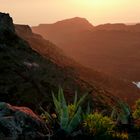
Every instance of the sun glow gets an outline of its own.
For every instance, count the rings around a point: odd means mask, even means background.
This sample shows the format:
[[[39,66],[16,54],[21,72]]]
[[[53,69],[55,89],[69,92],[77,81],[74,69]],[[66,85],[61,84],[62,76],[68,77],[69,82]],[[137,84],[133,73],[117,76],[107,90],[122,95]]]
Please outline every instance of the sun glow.
[[[76,0],[77,4],[81,4],[87,6],[103,6],[107,5],[114,4],[115,1],[109,0],[77,0],[77,2]]]
[[[22,1],[16,0],[12,1],[6,0],[0,0],[0,11],[2,12],[6,12],[10,13],[16,23],[35,25],[36,25],[40,23],[49,23],[56,22],[56,21],[77,16],[86,18],[94,24],[98,24],[112,22],[116,23],[117,22],[123,22],[127,23],[132,22],[139,22],[140,8],[140,0],[134,0],[136,1],[128,0],[39,0],[41,1],[35,0],[26,0]]]

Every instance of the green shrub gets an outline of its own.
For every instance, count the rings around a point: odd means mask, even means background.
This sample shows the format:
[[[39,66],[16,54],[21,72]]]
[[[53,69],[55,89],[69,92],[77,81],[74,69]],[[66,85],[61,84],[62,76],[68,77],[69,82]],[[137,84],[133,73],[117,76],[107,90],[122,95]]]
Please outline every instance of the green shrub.
[[[140,119],[140,99],[136,101],[135,110],[133,113],[133,117],[136,119]]]
[[[98,113],[95,113],[91,114],[87,115],[87,116],[84,120],[83,126],[86,132],[90,134],[91,135],[95,136],[102,135],[109,135],[113,132],[114,124],[114,123],[110,118],[105,116],[105,118],[102,114]]]
[[[120,133],[121,132],[114,132],[112,135],[113,140],[114,139],[123,140],[128,140],[129,138],[128,133],[124,132]]]
[[[104,116],[100,113],[94,112],[96,113],[91,113],[92,111],[88,102],[87,110],[83,112],[82,111],[81,104],[84,100],[87,95],[88,94],[83,95],[78,101],[77,93],[75,93],[74,100],[74,102],[70,104],[67,104],[64,95],[62,88],[60,88],[58,92],[57,98],[54,94],[52,94],[54,106],[55,106],[55,113],[51,114],[42,109],[43,112],[41,116],[45,121],[47,125],[50,130],[50,136],[53,136],[59,134],[56,132],[61,132],[65,131],[66,136],[70,136],[74,137],[80,134],[81,135],[85,136],[100,139],[104,139],[103,138],[108,140],[111,139],[118,139],[127,140],[128,138],[128,134],[123,132],[119,132],[115,131],[116,129],[114,121],[112,119],[121,121],[122,123],[126,123],[130,114],[130,112],[129,108],[125,103],[121,102],[119,102],[118,108],[114,108],[111,117]],[[59,125],[59,127],[55,128],[56,125]]]

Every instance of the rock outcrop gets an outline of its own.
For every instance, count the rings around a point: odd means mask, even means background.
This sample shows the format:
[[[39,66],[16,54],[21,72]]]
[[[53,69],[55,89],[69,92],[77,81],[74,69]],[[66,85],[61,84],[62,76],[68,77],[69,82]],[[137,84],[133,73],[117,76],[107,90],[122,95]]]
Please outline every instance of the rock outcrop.
[[[10,14],[6,14],[0,13],[0,33],[2,33],[4,31],[8,31],[15,32],[15,28],[14,27],[12,18],[8,15]]]
[[[22,33],[24,35],[29,36],[33,35],[32,31],[29,25],[20,25],[16,24],[14,25],[16,29],[16,32],[17,34]]]
[[[43,139],[47,133],[47,130],[44,122],[28,108],[24,107],[19,107],[13,106],[9,104],[4,102],[0,102],[0,139],[3,140],[7,139],[8,140],[22,140],[20,139],[28,140],[39,139]]]

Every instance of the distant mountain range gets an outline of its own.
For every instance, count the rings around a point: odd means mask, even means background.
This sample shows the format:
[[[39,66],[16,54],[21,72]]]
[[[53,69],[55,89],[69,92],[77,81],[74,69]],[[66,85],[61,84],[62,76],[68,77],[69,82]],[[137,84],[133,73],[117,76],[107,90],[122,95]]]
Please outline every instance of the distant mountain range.
[[[100,71],[109,75],[115,76],[130,82],[135,81],[140,81],[140,28],[140,24],[130,25],[126,25],[121,23],[115,24],[105,24],[96,26],[92,26],[85,18],[74,18],[57,22],[53,24],[41,24],[38,26],[31,28],[34,32],[42,35],[46,39],[48,39],[54,43],[60,48],[68,55],[73,58],[77,61],[86,66],[96,70]],[[76,26],[79,29],[75,29]]]
[[[127,82],[113,78],[101,73],[94,70],[92,70],[81,65],[76,62],[72,59],[68,58],[64,53],[53,44],[51,42],[44,39],[40,36],[36,34],[32,33],[32,32],[29,26],[25,25],[15,25],[16,30],[17,34],[29,43],[32,48],[38,52],[47,59],[51,61],[51,65],[58,66],[58,70],[57,68],[52,68],[47,64],[45,65],[49,68],[45,72],[48,73],[46,80],[50,80],[48,82],[50,83],[51,81],[51,85],[59,86],[59,84],[63,86],[63,87],[68,93],[72,98],[72,93],[77,90],[82,93],[86,92],[86,91],[90,92],[91,96],[93,93],[93,99],[95,104],[102,105],[109,104],[112,102],[111,100],[116,98],[120,98],[124,99],[128,101],[128,103],[132,104],[135,99],[139,97],[139,92],[136,87]],[[126,97],[126,93],[131,95],[130,91],[134,91],[137,95],[132,98],[131,99]],[[100,101],[101,98],[106,98],[106,100],[102,100]],[[59,76],[61,72],[62,74],[63,75]]]
[[[97,87],[102,89],[103,87],[103,90],[98,90],[99,91],[106,91],[120,98],[125,99],[131,104],[139,95],[139,91],[140,92],[136,86],[127,81],[123,80],[119,78],[118,79],[111,76],[109,76],[101,72],[95,71],[97,70],[92,70],[81,65],[66,56],[65,55],[62,50],[61,50],[49,41],[48,41],[44,39],[38,35],[33,34],[28,26],[26,26],[29,31],[30,31],[30,33],[26,31],[27,30],[22,27],[26,27],[25,26],[17,25],[15,26],[16,30],[19,35],[20,36],[30,43],[31,47],[37,51],[42,55],[50,59],[51,58],[53,58],[53,61],[58,65],[65,68],[66,71],[71,70],[72,70],[75,75],[79,78],[80,78],[80,84],[82,88],[83,86],[83,82],[88,84],[91,90],[92,89],[96,89]],[[76,18],[75,18],[71,21],[73,22],[76,20],[77,25],[76,26],[80,24],[81,26],[85,26],[87,24],[89,24],[89,26],[83,27],[78,29],[78,33],[81,30],[90,30],[94,27],[87,21],[84,20],[86,19]],[[128,94],[130,97],[132,92],[134,92],[137,94],[130,98],[128,98]],[[57,22],[58,26],[61,22]],[[67,74],[71,76],[71,74],[69,73]],[[52,44],[50,45],[48,47],[48,44]],[[67,30],[67,27],[66,29],[63,30]],[[70,78],[75,78],[73,77],[72,77]],[[94,90],[93,91],[94,94]]]

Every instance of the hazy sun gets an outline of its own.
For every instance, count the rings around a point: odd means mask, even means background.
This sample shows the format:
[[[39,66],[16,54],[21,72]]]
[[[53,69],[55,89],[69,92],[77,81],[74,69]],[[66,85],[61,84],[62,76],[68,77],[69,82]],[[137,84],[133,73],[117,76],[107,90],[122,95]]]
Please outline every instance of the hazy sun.
[[[109,2],[111,0],[77,0],[77,2],[82,4],[89,5],[96,5],[105,4]]]

